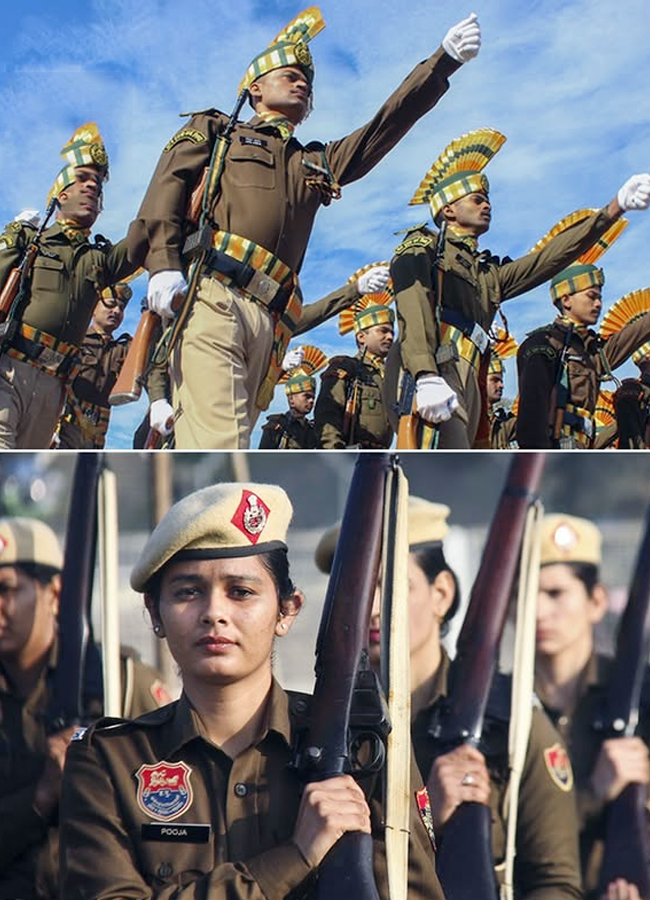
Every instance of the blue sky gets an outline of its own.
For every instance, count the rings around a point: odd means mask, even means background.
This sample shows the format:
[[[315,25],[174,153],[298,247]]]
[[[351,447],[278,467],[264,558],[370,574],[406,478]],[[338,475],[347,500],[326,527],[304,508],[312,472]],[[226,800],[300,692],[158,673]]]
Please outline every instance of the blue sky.
[[[324,0],[320,5],[327,27],[311,44],[316,66],[315,111],[298,132],[300,140],[339,138],[367,121],[413,66],[434,51],[448,28],[475,9],[484,33],[480,56],[457,72],[445,97],[364,180],[345,188],[342,200],[320,211],[300,279],[308,302],[336,288],[364,263],[389,258],[399,239],[394,232],[427,219],[427,208],[406,205],[430,164],[454,137],[485,124],[501,130],[509,139],[488,167],[494,223],[480,245],[500,255],[521,256],[563,215],[578,208],[605,205],[629,175],[650,170],[650,66],[646,38],[647,0],[620,0],[615,7],[600,0],[469,0],[466,8],[448,0],[433,3],[413,0],[408,6],[376,0]],[[191,5],[163,0],[95,0],[83,3],[25,0],[4,9],[0,45],[1,170],[0,221],[5,223],[24,207],[44,207],[45,197],[60,166],[59,150],[80,123],[97,121],[111,160],[111,177],[96,230],[115,241],[123,236],[139,205],[162,147],[182,122],[178,113],[214,106],[229,111],[248,61],[303,7],[300,3],[196,0]],[[650,213],[631,213],[629,229],[602,259],[606,274],[605,308],[630,290],[650,286]],[[546,287],[505,304],[510,329],[518,340],[553,316]],[[143,415],[144,401],[115,410],[107,447],[115,449],[130,447],[131,434]],[[339,337],[335,319],[307,336],[328,354],[353,352],[352,336]],[[139,279],[125,325],[133,332],[146,282]],[[514,363],[509,364],[505,393],[515,393]],[[278,389],[272,411],[286,409],[284,393]],[[637,369],[628,363],[618,375],[634,375]]]

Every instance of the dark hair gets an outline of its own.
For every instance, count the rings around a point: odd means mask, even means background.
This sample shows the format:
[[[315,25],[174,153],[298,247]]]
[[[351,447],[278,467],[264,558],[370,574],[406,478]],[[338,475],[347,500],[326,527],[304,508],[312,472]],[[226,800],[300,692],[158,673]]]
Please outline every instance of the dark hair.
[[[457,576],[447,563],[444,554],[442,543],[435,543],[427,545],[416,546],[412,551],[416,562],[425,575],[429,584],[433,584],[437,575],[444,571],[448,571],[453,580],[454,588],[454,594],[452,602],[443,619],[440,630],[441,636],[445,636],[448,631],[450,621],[456,613],[460,605],[460,588]]]
[[[35,580],[42,586],[47,586],[51,581],[55,575],[60,574],[60,569],[49,565],[30,562],[20,562],[16,564],[16,568],[20,569],[26,576]]]
[[[277,548],[257,555],[260,561],[272,579],[276,588],[280,606],[293,595],[295,588],[290,576],[288,554],[285,548]],[[163,575],[169,563],[167,563],[152,575],[145,586],[144,591],[152,599],[155,612],[159,613],[160,594]]]
[[[574,577],[582,582],[588,595],[591,595],[597,584],[600,584],[600,575],[599,568],[596,564],[579,562],[568,562],[564,564],[567,565]]]

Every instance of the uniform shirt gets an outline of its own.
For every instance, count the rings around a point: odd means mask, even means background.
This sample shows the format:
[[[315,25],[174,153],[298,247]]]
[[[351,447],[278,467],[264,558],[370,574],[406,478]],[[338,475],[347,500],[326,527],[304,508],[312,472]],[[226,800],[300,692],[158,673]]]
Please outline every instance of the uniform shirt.
[[[384,449],[390,446],[393,435],[385,410],[382,391],[384,368],[383,361],[371,354],[358,352],[356,357],[337,356],[331,359],[327,368],[322,374],[320,390],[314,409],[314,420],[321,447],[325,449],[340,449],[349,446],[358,446],[365,449]],[[356,404],[350,421],[346,422],[346,404],[356,386]]]
[[[102,238],[96,238],[94,244],[84,237],[73,244],[56,222],[44,231],[33,267],[28,299],[20,318],[24,324],[43,331],[66,343],[81,346],[97,303],[98,292],[132,274],[136,268],[128,262],[125,239],[114,245]],[[4,283],[11,269],[20,263],[24,249],[35,235],[35,228],[24,223],[10,223],[4,234],[0,235],[0,285]]]
[[[314,141],[304,146],[294,137],[285,142],[275,127],[254,116],[250,123],[238,122],[233,131],[218,196],[211,215],[221,230],[240,235],[271,251],[295,272],[300,270],[316,213],[329,198],[315,183],[324,179],[311,165],[329,169],[340,186],[362,178],[387,154],[420,117],[433,107],[448,88],[448,77],[460,66],[441,49],[414,69],[368,124],[339,140],[323,143]],[[182,251],[186,230],[185,216],[191,193],[209,162],[215,139],[225,129],[229,116],[214,109],[195,115],[166,145],[137,216],[128,231],[129,254],[152,273],[182,269]]]
[[[54,645],[46,669],[28,696],[24,698],[15,695],[0,663],[0,898],[19,898],[29,900],[36,897],[51,900],[59,896],[56,889],[58,866],[58,814],[46,822],[32,808],[36,787],[44,767],[47,737],[43,716],[49,701],[48,681],[56,665],[57,651]],[[130,697],[126,714],[136,716],[169,701],[169,695],[155,671],[141,662],[133,652],[125,648],[122,652],[122,681],[126,695]],[[91,701],[95,715],[101,714],[101,703]]]
[[[318,447],[318,441],[313,421],[308,419],[304,416],[296,416],[289,412],[269,416],[262,427],[262,435],[258,449],[314,449]]]
[[[576,699],[573,707],[564,711],[555,710],[546,703],[543,691],[539,690],[539,696],[567,746],[573,766],[575,778],[580,834],[580,850],[586,900],[597,900],[599,876],[603,855],[603,843],[605,820],[605,803],[596,798],[590,788],[590,778],[601,746],[601,738],[593,726],[602,714],[602,706],[611,668],[611,659],[594,654],[588,662],[579,679],[576,691]],[[650,714],[647,706],[642,706],[637,734],[650,746]]]
[[[85,433],[78,420],[93,414],[94,410],[88,410],[87,403],[106,411],[110,411],[109,396],[114,386],[132,340],[131,335],[125,333],[116,338],[90,329],[86,335],[80,349],[80,370],[69,386],[60,427],[60,448],[65,449],[83,449],[96,447],[97,443]],[[94,423],[89,421],[91,433]],[[103,439],[98,447],[103,447]],[[78,401],[84,403],[83,408]]]
[[[520,399],[518,412],[517,439],[520,447],[548,449],[555,447],[549,424],[554,416],[554,410],[550,407],[558,374],[558,370],[569,327],[559,315],[552,323],[531,333],[520,345],[517,354]],[[650,337],[650,313],[646,313],[603,341],[592,329],[573,329],[565,358],[568,377],[568,397],[572,405],[586,410],[593,415],[596,405],[601,380],[608,376],[608,371],[619,366]]]
[[[490,430],[490,445],[492,449],[508,449],[517,446],[515,439],[516,417],[511,411],[501,407],[494,408],[492,406],[488,411],[488,418]]]
[[[136,900],[276,900],[313,897],[314,871],[291,840],[300,801],[302,783],[290,765],[295,722],[304,718],[306,702],[303,694],[291,699],[274,680],[268,702],[266,720],[255,743],[232,759],[211,742],[185,694],[179,701],[131,724],[96,729],[70,745],[64,780],[62,803],[62,880],[66,900],[129,898]],[[408,900],[443,900],[435,872],[431,844],[412,800]],[[375,874],[382,900],[388,900],[379,813],[371,802],[375,843]]]
[[[552,766],[555,751],[562,755],[559,735],[541,709],[534,708],[529,743],[520,784],[514,876],[515,896],[521,900],[555,900],[581,897],[575,799],[571,789],[572,781],[563,782],[569,774]],[[508,784],[508,723],[510,712],[510,679],[498,674],[488,704],[482,744],[479,748],[485,756],[491,783],[489,804],[492,814],[492,852],[496,867],[503,863],[505,856],[507,825],[503,812]],[[423,778],[427,780],[434,758],[433,742],[428,733],[433,705],[446,694],[450,660],[443,649],[443,656],[431,688],[431,694],[427,704],[416,716],[412,724],[412,737],[418,765]]]

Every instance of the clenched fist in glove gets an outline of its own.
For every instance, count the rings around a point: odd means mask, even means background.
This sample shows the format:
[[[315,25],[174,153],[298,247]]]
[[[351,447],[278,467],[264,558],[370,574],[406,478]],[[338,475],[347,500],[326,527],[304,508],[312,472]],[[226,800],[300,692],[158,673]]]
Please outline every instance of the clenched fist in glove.
[[[298,347],[287,351],[282,362],[282,369],[286,372],[301,365],[304,357],[304,347]]]
[[[631,176],[619,190],[617,196],[618,203],[623,211],[638,210],[646,210],[650,204],[650,174],[645,173]]]
[[[149,413],[149,424],[150,428],[158,432],[163,436],[169,435],[173,429],[174,417],[174,409],[166,399],[159,399],[152,402]]]
[[[174,270],[163,270],[151,276],[148,283],[147,296],[148,308],[159,315],[170,318],[174,316],[174,300],[177,295],[185,296],[188,286],[182,272]]]
[[[471,15],[451,28],[442,40],[442,46],[446,53],[458,62],[464,63],[475,57],[478,53],[481,45],[481,33],[477,13],[471,13]]]
[[[447,384],[441,376],[430,374],[418,376],[416,383],[416,406],[418,414],[426,421],[432,424],[438,424],[450,419],[452,414],[459,406],[457,395]]]
[[[370,268],[365,272],[361,274],[357,280],[357,289],[360,294],[375,293],[383,291],[387,286],[390,276],[389,266],[385,265],[378,265]]]

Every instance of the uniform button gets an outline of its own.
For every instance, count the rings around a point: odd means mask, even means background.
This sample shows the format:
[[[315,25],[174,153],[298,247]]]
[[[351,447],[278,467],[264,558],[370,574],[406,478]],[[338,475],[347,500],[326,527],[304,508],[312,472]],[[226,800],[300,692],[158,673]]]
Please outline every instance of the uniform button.
[[[565,715],[561,715],[558,719],[558,725],[562,727],[566,726],[568,723],[568,717]]]
[[[162,879],[167,879],[172,875],[173,871],[172,866],[168,863],[162,863],[158,868],[157,872],[157,876]]]
[[[246,796],[248,792],[247,786],[243,783],[236,783],[234,787],[234,791],[237,797],[241,798]]]

